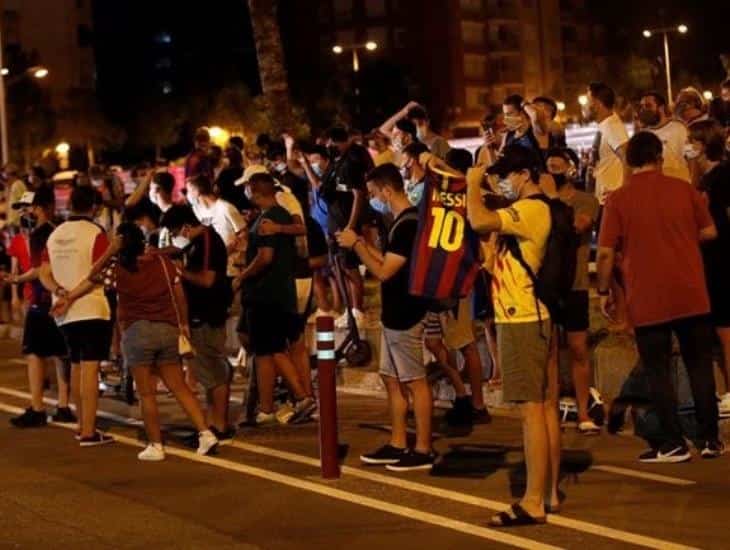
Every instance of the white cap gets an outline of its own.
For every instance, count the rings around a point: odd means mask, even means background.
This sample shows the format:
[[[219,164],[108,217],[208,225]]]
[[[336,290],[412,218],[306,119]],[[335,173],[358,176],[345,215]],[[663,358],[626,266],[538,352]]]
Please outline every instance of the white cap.
[[[235,181],[235,186],[246,184],[254,174],[268,174],[269,172],[267,168],[264,165],[256,164],[250,166],[245,169],[243,176],[239,179]]]
[[[18,202],[12,203],[12,208],[16,210],[24,207],[31,206],[35,196],[34,192],[25,191]]]

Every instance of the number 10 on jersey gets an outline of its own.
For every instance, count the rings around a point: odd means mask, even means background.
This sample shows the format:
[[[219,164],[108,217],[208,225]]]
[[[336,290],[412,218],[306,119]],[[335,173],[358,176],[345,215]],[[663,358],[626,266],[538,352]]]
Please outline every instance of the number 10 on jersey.
[[[459,213],[453,210],[447,210],[442,207],[432,207],[433,223],[429,237],[428,244],[429,248],[441,248],[448,252],[453,252],[457,250],[462,246],[464,235],[465,222],[463,216]]]

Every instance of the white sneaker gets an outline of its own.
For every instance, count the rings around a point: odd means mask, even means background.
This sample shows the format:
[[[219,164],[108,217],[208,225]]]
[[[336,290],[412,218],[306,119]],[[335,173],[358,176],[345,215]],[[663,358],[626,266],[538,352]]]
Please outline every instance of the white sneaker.
[[[355,320],[356,324],[359,329],[363,328],[366,322],[366,318],[364,313],[358,309],[352,309],[352,313]],[[346,311],[345,313],[335,320],[335,328],[342,329],[348,328],[348,316]]]
[[[592,421],[579,422],[577,429],[583,435],[591,436],[592,435],[599,435],[601,432],[601,428]]]
[[[718,405],[719,413],[719,418],[730,418],[730,393],[726,393],[722,396],[720,396]]]
[[[163,445],[159,443],[149,443],[146,448],[137,455],[139,460],[144,461],[149,461],[153,462],[165,460],[165,454]]]
[[[207,455],[211,453],[216,448],[218,444],[218,440],[214,434],[210,430],[206,430],[199,433],[198,447],[196,452],[200,455]]]
[[[295,410],[293,406],[289,403],[285,403],[278,408],[274,414],[274,416],[280,424],[288,424],[295,415]]]
[[[261,426],[273,425],[278,423],[277,417],[276,413],[271,413],[259,412],[256,417],[256,425]]]

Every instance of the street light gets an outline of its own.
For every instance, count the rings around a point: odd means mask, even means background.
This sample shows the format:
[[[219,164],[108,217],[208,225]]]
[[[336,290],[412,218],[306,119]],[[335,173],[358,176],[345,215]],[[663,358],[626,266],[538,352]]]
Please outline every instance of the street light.
[[[339,54],[343,53],[344,50],[343,50],[342,46],[338,45],[334,45],[336,46],[333,46],[332,50],[334,53],[339,55]]]
[[[667,98],[671,103],[673,96],[671,82],[671,72],[669,46],[668,35],[673,32],[677,32],[681,34],[686,34],[689,30],[686,24],[681,24],[676,27],[667,27],[655,29],[645,29],[642,34],[646,38],[651,38],[654,34],[659,33],[663,35],[665,63],[667,86]]]
[[[582,94],[578,97],[578,101],[580,105],[584,107],[585,106],[588,104],[588,98],[586,94]]]
[[[703,93],[703,95],[704,99],[711,102],[714,96],[711,90],[705,90]]]
[[[3,67],[0,71],[0,74],[2,74],[2,76],[6,76],[9,74],[9,70],[7,67]]]
[[[47,68],[43,67],[32,68],[32,74],[34,78],[38,79],[42,79],[48,76],[49,72]]]
[[[558,112],[559,111],[565,111],[566,107],[565,103],[561,101],[558,101],[556,104]]]
[[[378,46],[376,42],[372,41],[368,41],[365,45],[365,48],[369,51],[374,51],[376,50]]]
[[[70,150],[70,144],[66,142],[61,142],[56,146],[55,150],[58,154],[64,156],[68,154]]]

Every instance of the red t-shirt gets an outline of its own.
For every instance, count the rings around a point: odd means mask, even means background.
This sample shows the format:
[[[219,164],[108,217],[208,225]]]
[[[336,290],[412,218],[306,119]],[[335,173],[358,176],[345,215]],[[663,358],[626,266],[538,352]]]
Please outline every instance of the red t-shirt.
[[[20,274],[24,274],[32,268],[29,246],[28,237],[21,233],[14,236],[7,251],[10,256],[17,258],[20,270]],[[32,298],[32,289],[30,284],[27,283],[23,285],[23,294],[24,298],[28,303]]]
[[[699,231],[713,224],[713,220],[699,192],[685,181],[667,176],[657,170],[633,175],[628,184],[613,192],[606,203],[599,238],[599,246],[620,250],[623,256],[622,269],[625,278],[629,318],[635,326],[653,325],[677,319],[709,313],[710,307],[700,247]]]

